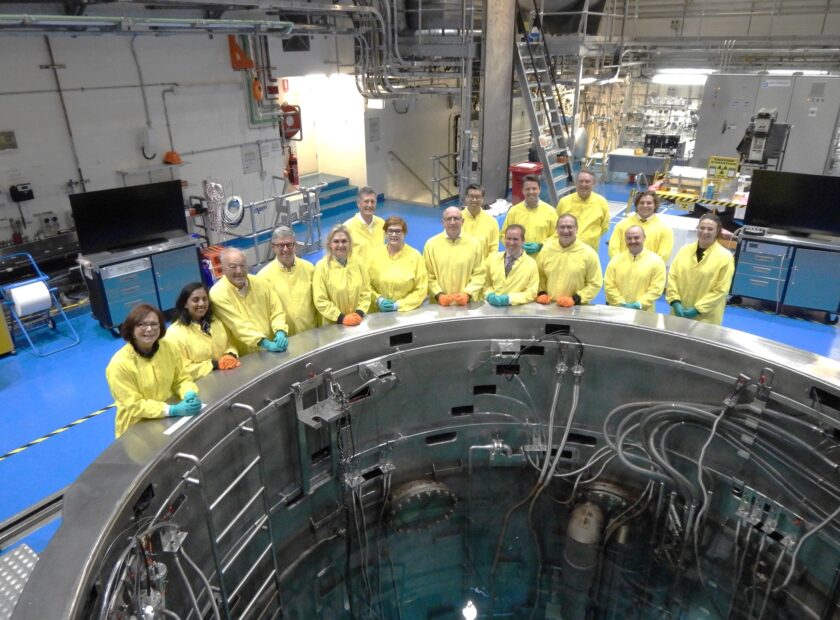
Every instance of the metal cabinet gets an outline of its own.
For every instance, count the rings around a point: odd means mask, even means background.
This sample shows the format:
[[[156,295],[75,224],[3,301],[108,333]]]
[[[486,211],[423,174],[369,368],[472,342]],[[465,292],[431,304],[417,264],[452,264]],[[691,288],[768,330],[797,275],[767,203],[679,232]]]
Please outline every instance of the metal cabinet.
[[[793,250],[792,246],[753,241],[747,241],[741,243],[738,249],[736,270],[731,292],[734,295],[738,295],[775,302],[781,301],[785,286]]]
[[[840,248],[834,251],[797,248],[795,258],[790,273],[785,299],[785,304],[834,313],[840,312]]]
[[[201,280],[197,249],[193,240],[187,237],[175,242],[169,242],[119,254],[103,253],[93,256],[80,258],[84,276],[89,289],[93,313],[101,325],[108,329],[115,329],[122,323],[132,308],[140,303],[147,303],[165,312],[174,308],[175,302],[180,291],[185,284]]]
[[[776,235],[769,235],[761,241],[744,237],[739,244],[736,256],[736,270],[731,291],[732,295],[754,298],[807,309],[823,311],[833,314],[840,312],[840,244]]]

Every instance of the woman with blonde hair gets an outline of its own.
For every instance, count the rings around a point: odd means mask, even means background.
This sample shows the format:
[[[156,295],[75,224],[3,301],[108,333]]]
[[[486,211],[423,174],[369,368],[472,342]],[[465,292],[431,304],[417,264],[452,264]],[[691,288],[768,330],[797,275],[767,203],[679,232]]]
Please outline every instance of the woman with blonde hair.
[[[327,237],[326,255],[316,264],[313,276],[313,298],[316,309],[327,323],[336,323],[348,326],[356,326],[360,324],[371,302],[370,286],[367,270],[359,260],[352,255],[352,239],[348,228],[341,224],[332,228]]]

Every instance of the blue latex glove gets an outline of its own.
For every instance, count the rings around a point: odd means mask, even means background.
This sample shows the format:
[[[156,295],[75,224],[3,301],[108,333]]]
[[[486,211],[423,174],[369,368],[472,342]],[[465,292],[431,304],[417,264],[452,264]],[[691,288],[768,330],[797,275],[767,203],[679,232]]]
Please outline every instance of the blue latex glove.
[[[628,302],[621,305],[625,308],[640,310],[642,309],[640,302]]]
[[[377,304],[380,311],[385,312],[390,312],[396,310],[396,303],[388,298],[381,297],[377,300]]]
[[[286,349],[280,347],[276,342],[263,338],[258,345],[260,349],[265,351],[272,352],[281,352]]]
[[[279,347],[279,351],[285,351],[288,346],[288,337],[284,331],[280,330],[276,332],[275,337],[273,342]]]
[[[679,302],[675,302],[671,305],[674,311],[676,316],[683,317],[684,317],[684,314],[685,310],[681,303]]]
[[[542,244],[535,242],[527,242],[523,244],[524,251],[528,254],[534,254],[539,252],[542,248]]]
[[[199,413],[202,405],[196,396],[195,400],[188,401],[186,398],[180,402],[169,406],[169,416],[174,417],[192,416]]]
[[[196,392],[192,391],[189,391],[185,393],[183,400],[186,401],[190,402],[194,402],[196,401],[200,403],[200,401]]]
[[[682,315],[684,318],[693,319],[697,317],[699,313],[696,308],[690,307],[692,308],[687,308],[683,309],[683,313]]]
[[[487,302],[492,305],[495,306],[501,305],[498,302],[498,298],[496,294],[493,292],[494,293],[489,293],[486,297]]]
[[[495,305],[502,306],[506,306],[510,305],[510,300],[509,295],[505,294],[500,294],[502,295],[496,295],[497,304]]]

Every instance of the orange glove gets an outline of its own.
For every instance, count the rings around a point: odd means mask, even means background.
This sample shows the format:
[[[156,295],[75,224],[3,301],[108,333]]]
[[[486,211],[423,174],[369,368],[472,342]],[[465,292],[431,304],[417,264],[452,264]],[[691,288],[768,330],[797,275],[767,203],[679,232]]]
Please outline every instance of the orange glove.
[[[460,293],[451,296],[453,304],[454,305],[464,306],[468,304],[470,299],[469,295],[465,293]]]
[[[240,366],[241,364],[240,360],[237,357],[230,354],[226,354],[218,360],[218,367],[222,370],[226,370],[236,368]]]
[[[557,298],[557,305],[563,307],[574,307],[575,303],[573,298],[568,296],[561,296]]]
[[[550,304],[552,300],[550,296],[544,293],[537,296],[536,301],[537,303],[545,305]]]
[[[359,314],[355,313],[346,314],[341,323],[346,326],[358,326],[362,322],[362,318]]]
[[[438,298],[438,303],[442,306],[449,306],[456,302],[455,301],[454,296],[446,294],[440,294]]]

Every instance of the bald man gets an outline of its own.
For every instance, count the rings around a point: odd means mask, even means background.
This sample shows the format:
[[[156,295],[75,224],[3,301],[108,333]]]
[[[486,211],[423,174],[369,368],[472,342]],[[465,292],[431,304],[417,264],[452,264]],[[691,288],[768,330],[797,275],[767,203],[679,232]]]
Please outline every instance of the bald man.
[[[665,262],[655,252],[645,249],[646,231],[640,226],[630,226],[625,232],[625,242],[627,249],[616,255],[609,263],[606,270],[604,283],[607,302],[609,305],[648,311],[655,311],[655,302],[662,294],[665,287],[666,275]]]
[[[423,253],[427,268],[430,300],[443,306],[462,305],[478,300],[484,285],[485,273],[483,261],[485,248],[481,242],[470,235],[462,234],[463,216],[460,207],[449,207],[443,211],[444,231],[428,240],[425,245]]]
[[[220,318],[229,332],[240,356],[260,350],[275,352],[285,351],[288,345],[288,329],[282,304],[279,298],[268,283],[261,279],[250,275],[248,262],[244,253],[234,248],[226,248],[220,257],[224,277],[215,283],[209,292],[214,314]]]

